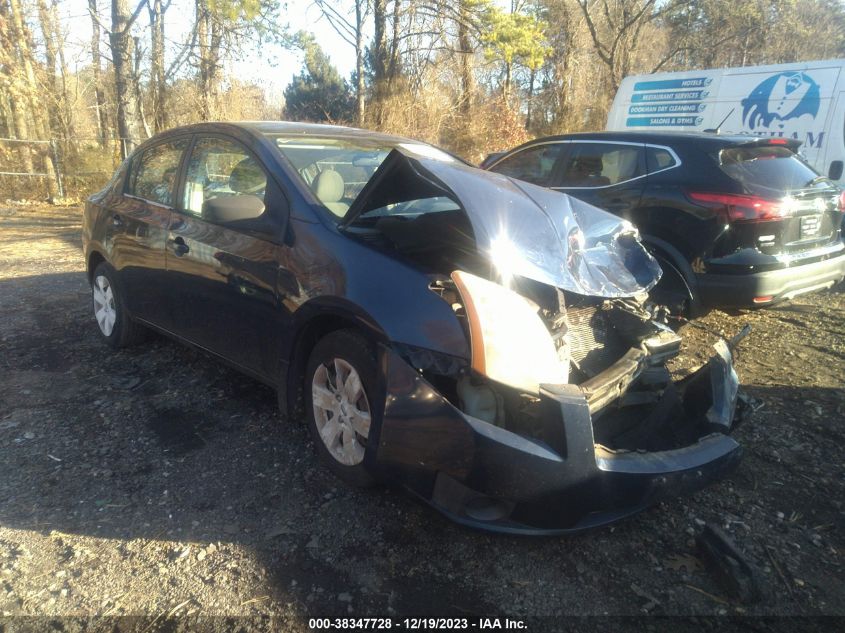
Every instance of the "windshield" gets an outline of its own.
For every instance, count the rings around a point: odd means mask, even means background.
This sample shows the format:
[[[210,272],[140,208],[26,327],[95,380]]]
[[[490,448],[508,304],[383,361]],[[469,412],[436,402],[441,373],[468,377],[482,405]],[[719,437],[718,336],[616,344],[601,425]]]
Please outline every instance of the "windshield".
[[[748,193],[771,198],[779,198],[786,194],[814,188],[829,189],[832,185],[826,178],[822,177],[788,148],[782,146],[760,145],[736,147],[722,150],[719,155],[719,161],[722,171],[735,180],[739,181]]]
[[[291,163],[305,183],[320,201],[338,220],[344,217],[352,203],[391,151],[396,147],[415,155],[449,161],[455,160],[437,148],[420,143],[408,142],[393,144],[382,140],[294,135],[267,134],[287,160]],[[382,210],[383,213],[400,213],[391,208]]]

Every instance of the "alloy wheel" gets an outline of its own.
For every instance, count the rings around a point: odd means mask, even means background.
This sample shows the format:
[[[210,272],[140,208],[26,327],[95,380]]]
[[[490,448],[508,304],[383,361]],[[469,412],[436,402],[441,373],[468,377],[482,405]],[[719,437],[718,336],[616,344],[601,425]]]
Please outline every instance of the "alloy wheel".
[[[347,466],[354,466],[363,462],[371,420],[371,409],[358,372],[350,363],[340,358],[333,358],[318,366],[312,378],[312,397],[314,416],[319,436],[333,458],[340,463]]]
[[[113,331],[117,316],[114,294],[110,283],[107,277],[103,275],[98,275],[94,280],[92,287],[93,295],[93,303],[95,315],[98,325],[102,333],[107,337],[111,335]]]

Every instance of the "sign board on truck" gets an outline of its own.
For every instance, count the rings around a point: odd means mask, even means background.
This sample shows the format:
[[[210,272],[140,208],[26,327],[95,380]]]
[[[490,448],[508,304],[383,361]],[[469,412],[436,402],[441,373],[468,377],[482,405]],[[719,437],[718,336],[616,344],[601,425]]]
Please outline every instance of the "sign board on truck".
[[[842,167],[845,155],[845,59],[791,64],[666,73],[628,77],[623,80],[609,113],[607,130],[655,130],[704,131],[718,128],[720,132],[794,138],[802,142],[800,153],[821,173],[842,181]]]

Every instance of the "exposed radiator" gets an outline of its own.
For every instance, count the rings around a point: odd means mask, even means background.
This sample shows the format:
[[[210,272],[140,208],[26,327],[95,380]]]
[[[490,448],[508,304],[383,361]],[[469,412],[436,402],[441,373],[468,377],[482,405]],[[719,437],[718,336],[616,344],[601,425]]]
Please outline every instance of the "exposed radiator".
[[[618,334],[610,323],[607,312],[601,310],[599,305],[566,307],[568,317],[571,349],[571,360],[585,373],[591,376],[600,372],[618,360],[626,351],[625,347]]]

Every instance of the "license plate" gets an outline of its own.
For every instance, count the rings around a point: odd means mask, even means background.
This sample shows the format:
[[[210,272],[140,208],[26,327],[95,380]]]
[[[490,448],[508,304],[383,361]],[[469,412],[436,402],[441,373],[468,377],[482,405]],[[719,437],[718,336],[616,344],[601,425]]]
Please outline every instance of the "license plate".
[[[821,216],[815,215],[802,217],[800,220],[800,238],[811,237],[817,235],[819,231],[821,223]]]

